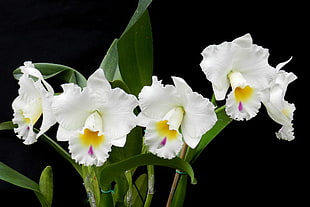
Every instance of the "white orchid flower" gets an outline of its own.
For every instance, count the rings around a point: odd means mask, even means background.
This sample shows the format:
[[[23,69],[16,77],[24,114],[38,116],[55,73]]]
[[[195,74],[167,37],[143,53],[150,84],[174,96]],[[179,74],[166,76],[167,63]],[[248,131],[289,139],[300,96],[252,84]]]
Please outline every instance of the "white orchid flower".
[[[290,141],[294,139],[294,135],[293,131],[294,129],[292,124],[293,118],[293,114],[295,110],[295,106],[293,103],[289,103],[284,99],[288,85],[292,82],[298,78],[294,73],[290,72],[286,72],[280,69],[289,62],[291,58],[287,61],[279,64],[276,66],[277,74],[275,78],[272,82],[270,88],[266,89],[262,94],[262,101],[267,110],[270,117],[276,122],[282,126],[280,130],[276,134],[277,138],[286,140]]]
[[[203,134],[213,127],[217,120],[213,104],[207,99],[192,90],[182,78],[172,77],[175,86],[171,85],[163,86],[156,76],[152,76],[152,86],[144,86],[139,95],[139,105],[141,109],[141,112],[138,116],[138,125],[146,127],[144,140],[149,149],[150,152],[160,157],[171,159],[178,155],[183,145],[183,140],[190,148],[195,148],[199,142]]]
[[[32,63],[33,62],[28,61],[23,64],[25,65],[20,67],[23,74],[19,79],[19,83],[20,87],[18,91],[18,97],[16,97],[12,104],[12,107],[14,112],[12,122],[18,126],[14,130],[18,137],[24,140],[23,144],[32,144],[37,141],[37,138],[47,131],[50,127],[56,123],[56,121],[52,112],[51,107],[52,102],[54,93],[53,88],[44,80],[42,75],[39,70],[37,70]],[[33,128],[40,118],[43,113],[42,125],[41,123],[40,131],[38,134],[33,131]]]
[[[54,98],[53,108],[56,118],[59,123],[59,127],[56,138],[60,141],[69,141],[69,150],[73,159],[79,163],[87,166],[92,165],[100,166],[106,161],[111,150],[112,145],[122,147],[125,145],[127,135],[136,125],[136,117],[133,111],[139,103],[134,95],[125,93],[122,89],[118,88],[112,89],[109,83],[106,79],[102,69],[98,69],[90,76],[87,82],[87,87],[82,89],[78,86],[70,83],[62,85],[63,93]]]
[[[261,106],[261,99],[259,95],[260,91],[268,87],[275,74],[275,70],[268,63],[268,58],[269,54],[268,49],[264,49],[263,47],[253,44],[249,33],[230,42],[224,42],[219,45],[211,45],[204,49],[202,53],[203,59],[200,65],[208,80],[211,81],[216,100],[221,100],[225,99],[228,90],[231,85],[232,90],[226,100],[226,113],[232,118],[236,120],[248,120],[255,116]]]

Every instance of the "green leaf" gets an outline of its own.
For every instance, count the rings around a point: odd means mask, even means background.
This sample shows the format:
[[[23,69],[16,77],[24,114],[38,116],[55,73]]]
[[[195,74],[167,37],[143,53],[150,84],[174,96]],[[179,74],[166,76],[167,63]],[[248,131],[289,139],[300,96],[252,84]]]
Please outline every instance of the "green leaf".
[[[115,163],[107,165],[102,167],[101,170],[100,179],[101,177],[100,184],[103,186],[109,186],[112,181],[118,176],[128,170],[136,167],[150,165],[155,165],[164,166],[172,168],[181,170],[185,172],[190,176],[191,180],[191,181],[194,185],[196,182],[194,175],[193,169],[189,163],[179,158],[170,159],[166,159],[160,158],[152,154],[148,153],[149,154],[142,154],[136,155]]]
[[[17,186],[27,189],[35,191],[40,193],[40,189],[39,186],[36,182],[25,176],[13,169],[1,162],[0,163],[0,179],[10,183]]]
[[[35,194],[40,202],[42,207],[49,207],[52,205],[49,205],[45,197],[41,192],[39,184],[27,177],[10,167],[6,165],[2,162],[0,162],[0,179],[7,182],[25,189],[32,190]]]
[[[142,207],[144,203],[147,193],[147,184],[148,180],[147,178],[147,174],[143,174],[139,176],[135,182],[133,188],[133,196],[132,194],[133,200],[133,207]]]
[[[113,88],[118,87],[124,90],[125,92],[130,93],[130,91],[128,87],[123,80],[120,73],[119,69],[118,62],[117,39],[115,39],[111,45],[101,64],[100,63],[100,68],[102,68],[108,81],[109,81],[112,87]]]
[[[143,86],[151,84],[151,79],[153,68],[153,51],[151,27],[147,9],[151,2],[151,0],[140,0],[136,9],[126,28],[119,39],[115,39],[112,43],[99,67],[104,70],[107,80],[110,80],[112,86],[120,87],[129,93],[138,94]]]
[[[53,196],[53,176],[52,167],[50,166],[48,166],[42,171],[39,182],[39,187],[40,191],[46,200],[48,206],[52,206]]]
[[[123,148],[124,152],[123,153],[124,157],[121,159],[124,159],[141,153],[143,140],[142,137],[143,137],[142,128],[140,127],[135,127],[135,128],[131,130],[131,131],[127,136],[126,143],[124,147]]]
[[[138,95],[141,90],[143,86],[151,84],[151,79],[153,71],[153,48],[152,35],[150,21],[149,16],[146,10],[141,16],[139,20],[136,21],[134,25],[123,34],[119,40],[117,45],[118,49],[119,67],[122,78],[130,90],[133,94]]]
[[[115,39],[112,43],[105,56],[100,65],[100,68],[102,68],[108,81],[113,82],[111,81],[118,80],[122,80],[118,65],[118,56],[117,45],[118,39]]]
[[[14,129],[14,125],[12,121],[8,121],[0,123],[0,130],[10,130]]]
[[[45,134],[44,134],[39,137],[42,139],[46,142],[52,147],[63,157],[75,168],[78,173],[82,176],[82,171],[81,166],[76,163],[71,157],[69,153],[63,149],[60,145]],[[14,129],[14,125],[11,120],[6,122],[4,122],[0,123],[0,130],[10,130]],[[48,168],[47,168],[45,173],[47,173],[52,170]],[[40,131],[37,129],[33,129],[37,132]],[[0,177],[2,172],[0,170]],[[3,162],[2,164],[4,165]],[[1,176],[0,178],[1,180]]]
[[[47,201],[42,193],[36,192],[34,190],[34,192],[42,207],[51,207],[51,206]]]
[[[35,67],[36,68],[41,72],[45,80],[46,79],[53,77],[57,78],[67,83],[74,83],[82,87],[86,87],[86,78],[80,73],[76,70],[70,67],[58,64],[48,63],[34,63]],[[19,79],[22,74],[21,70],[22,69],[18,68],[17,69],[13,71],[13,74],[16,79]]]
[[[125,29],[123,34],[127,32],[140,18],[144,13],[145,12],[152,1],[153,0],[139,0],[137,8],[134,13],[127,26],[126,29]]]
[[[129,188],[128,182],[125,175],[123,174],[121,174],[121,175],[115,178],[115,183],[116,183],[114,188],[115,192],[113,193],[112,194],[115,205],[116,206],[124,206],[124,198]]]
[[[122,89],[127,93],[131,93],[127,85],[121,80],[115,80],[111,82],[110,83],[112,88],[116,88],[117,87]]]
[[[194,149],[189,148],[189,149],[186,155],[185,160],[192,163],[199,157],[202,152],[206,147],[230,122],[231,124],[232,119],[227,116],[225,110],[225,106],[222,106],[215,111],[217,115],[217,119],[218,119],[216,123],[211,130],[210,130],[205,134],[202,137],[200,142],[196,148]]]
[[[142,145],[142,136],[143,138],[142,132],[142,128],[140,127],[135,127],[135,128],[131,130],[131,131],[127,136],[126,142],[124,147],[114,147],[113,145],[112,150],[110,156],[108,160],[111,163],[117,162],[121,160],[123,160],[134,155],[141,153]]]

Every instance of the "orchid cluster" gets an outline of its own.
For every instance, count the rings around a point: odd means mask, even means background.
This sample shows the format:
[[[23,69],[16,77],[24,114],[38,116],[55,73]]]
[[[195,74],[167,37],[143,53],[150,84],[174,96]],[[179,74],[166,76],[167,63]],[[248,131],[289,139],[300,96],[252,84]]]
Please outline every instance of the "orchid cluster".
[[[93,73],[87,81],[87,86],[83,88],[73,83],[62,84],[63,92],[59,95],[54,95],[53,88],[43,78],[42,73],[28,60],[21,68],[22,75],[19,80],[19,95],[14,101],[12,105],[14,112],[13,124],[18,125],[14,130],[18,137],[24,140],[24,144],[32,144],[53,125],[57,122],[59,125],[56,137],[58,141],[69,141],[69,151],[73,159],[80,164],[87,166],[102,166],[107,160],[112,146],[124,147],[127,135],[136,125],[145,127],[144,144],[148,147],[149,151],[163,158],[172,159],[178,155],[184,143],[192,148],[196,147],[204,133],[213,127],[217,119],[214,110],[214,106],[208,99],[193,91],[182,78],[173,77],[174,85],[163,86],[154,75],[152,86],[145,86],[139,95],[139,102],[134,95],[130,94],[119,88],[111,88],[110,83],[105,79],[104,71],[100,68]],[[33,131],[34,126],[42,115],[42,122],[39,134]],[[141,111],[136,117],[134,111],[139,104]]]
[[[119,88],[112,89],[104,74],[104,70],[100,68],[93,73],[87,81],[87,86],[83,88],[73,83],[62,84],[63,92],[59,95],[54,95],[54,91],[50,84],[45,81],[41,73],[29,60],[21,68],[22,75],[19,80],[19,95],[12,104],[14,111],[13,123],[18,126],[14,130],[19,138],[23,139],[25,144],[32,144],[53,125],[58,121],[57,141],[69,141],[69,150],[73,159],[80,164],[88,166],[93,165],[100,166],[104,164],[108,157],[112,146],[123,147],[126,142],[126,136],[137,125],[145,127],[144,144],[148,147],[149,151],[163,158],[171,159],[177,156],[185,144],[194,149],[198,144],[203,134],[212,128],[217,120],[214,110],[215,106],[206,98],[191,89],[184,79],[177,77],[172,77],[174,85],[164,85],[153,75],[151,86],[144,86],[138,96],[139,100],[134,96]],[[295,106],[284,100],[284,96],[289,83],[296,79],[296,75],[280,70],[289,60],[274,68],[268,64],[268,50],[254,44],[253,45],[251,35],[247,34],[230,42],[209,46],[202,51],[203,59],[200,65],[207,78],[212,84],[216,100],[223,100],[230,86],[231,90],[226,99],[226,113],[234,120],[248,120],[254,117],[263,103],[272,119],[283,126],[276,135],[279,139],[294,140],[292,121]],[[39,119],[42,114],[43,118],[40,131],[37,135],[33,130],[34,125]],[[137,116],[133,113],[138,104],[141,112]]]
[[[69,67],[57,64],[24,62],[22,66],[14,71],[14,75],[19,85],[18,95],[11,105],[14,112],[12,121],[0,124],[0,129],[13,129],[17,137],[23,140],[24,145],[33,144],[41,139],[46,141],[66,159],[67,159],[82,177],[91,206],[149,206],[154,192],[154,165],[161,165],[176,169],[175,181],[166,206],[181,206],[184,199],[180,194],[188,180],[179,178],[190,176],[192,183],[196,183],[191,165],[211,140],[233,120],[239,121],[251,119],[257,115],[262,104],[267,108],[268,116],[282,127],[276,134],[277,138],[290,141],[294,139],[293,117],[295,106],[284,99],[288,85],[298,77],[291,72],[287,72],[282,69],[292,58],[274,67],[268,63],[269,50],[253,43],[251,35],[246,34],[229,42],[207,46],[202,52],[201,69],[212,84],[214,96],[211,100],[192,90],[183,78],[172,76],[173,84],[163,84],[152,72],[145,58],[153,56],[149,47],[142,48],[149,43],[150,34],[148,30],[149,22],[145,4],[141,4],[138,9],[140,15],[135,15],[120,39],[113,42],[99,68],[87,79],[77,71]],[[42,173],[43,184],[39,188],[27,187],[35,192],[43,206],[51,206],[52,179]],[[147,180],[141,175],[134,184],[141,187],[138,193],[144,203],[139,205],[134,201],[133,182],[132,177],[139,166],[147,166]],[[56,92],[47,79],[57,77],[66,82],[61,85],[62,91]],[[58,126],[55,139],[47,137],[48,131],[54,125]],[[146,50],[143,55],[135,50],[128,50],[133,45]],[[9,176],[0,175],[0,179],[16,184],[18,180],[13,182]],[[131,62],[130,51],[136,52],[133,56],[142,58]],[[57,142],[68,142],[68,149],[63,149]],[[13,170],[1,163],[1,168],[14,174]],[[128,36],[142,34],[143,38],[128,38]],[[139,78],[131,73],[138,67]],[[25,187],[24,178],[20,178],[20,186]],[[218,106],[217,101],[225,101],[224,106]],[[126,69],[124,62],[132,66]],[[139,23],[145,27],[138,27]],[[137,42],[131,43],[132,39]]]
[[[181,77],[172,77],[174,85],[164,85],[153,75],[151,86],[145,86],[138,95],[139,101],[134,95],[130,94],[119,88],[112,89],[104,74],[104,70],[100,68],[93,73],[87,81],[87,85],[84,89],[73,83],[62,84],[63,93],[54,96],[54,90],[43,78],[42,73],[29,61],[20,67],[23,74],[19,80],[19,95],[12,104],[14,111],[13,123],[18,126],[14,130],[19,138],[23,139],[25,144],[32,144],[53,125],[58,121],[57,141],[69,141],[69,150],[73,159],[80,164],[101,166],[107,159],[112,146],[123,147],[126,142],[126,136],[137,125],[145,127],[144,144],[148,147],[149,151],[163,158],[171,159],[178,155],[184,143],[194,149],[204,134],[213,127],[217,120],[214,110],[215,106],[208,99],[193,91],[187,83]],[[248,120],[254,117],[263,103],[272,119],[283,126],[276,135],[279,139],[294,140],[292,121],[295,106],[284,100],[285,92],[289,83],[296,79],[295,74],[286,72],[281,69],[289,60],[274,68],[268,64],[268,50],[253,44],[251,36],[247,34],[230,42],[208,46],[202,53],[203,57],[201,68],[211,82],[216,100],[223,100],[230,86],[231,90],[226,99],[226,113],[234,120]],[[33,130],[34,124],[38,121],[42,114],[43,118],[38,135]],[[134,110],[139,105],[141,111],[136,118]],[[35,82],[31,77],[38,78]]]

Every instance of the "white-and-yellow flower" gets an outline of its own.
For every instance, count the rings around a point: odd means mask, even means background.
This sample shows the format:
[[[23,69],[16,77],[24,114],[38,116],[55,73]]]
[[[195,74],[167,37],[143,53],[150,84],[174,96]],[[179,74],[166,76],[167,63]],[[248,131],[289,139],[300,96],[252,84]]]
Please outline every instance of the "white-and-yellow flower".
[[[69,141],[69,150],[73,159],[79,163],[87,166],[92,165],[100,166],[106,161],[111,150],[112,145],[122,147],[125,145],[127,135],[136,125],[136,117],[133,111],[139,103],[134,95],[125,93],[122,89],[118,88],[112,89],[109,83],[106,79],[102,69],[98,69],[90,76],[87,82],[87,87],[82,89],[78,86],[70,83],[62,85],[63,93],[54,98],[53,108],[56,118],[59,123],[59,127],[57,133],[57,139],[60,141]]]
[[[28,145],[33,143],[37,141],[37,138],[47,131],[50,127],[56,123],[54,116],[52,112],[51,107],[52,102],[54,93],[53,88],[44,80],[42,75],[39,70],[37,70],[32,63],[33,62],[28,61],[23,64],[25,65],[20,67],[23,74],[20,78],[18,84],[19,82],[20,87],[18,91],[18,97],[16,97],[12,104],[12,107],[14,112],[12,122],[18,126],[14,130],[18,137],[24,140],[24,144]],[[38,134],[33,131],[33,128],[40,118],[43,113],[42,123]]]
[[[139,95],[139,105],[141,109],[141,112],[138,116],[138,125],[146,127],[144,139],[145,144],[148,146],[150,152],[160,157],[171,159],[178,155],[183,145],[183,140],[190,148],[195,148],[199,142],[203,134],[213,127],[217,120],[213,104],[207,99],[192,90],[182,78],[172,77],[175,86],[169,85],[163,86],[156,76],[152,76],[152,86],[144,86]]]
[[[293,120],[293,114],[295,110],[295,106],[293,103],[289,103],[284,99],[288,85],[292,82],[298,78],[294,73],[290,72],[289,73],[282,70],[280,70],[283,66],[287,64],[291,59],[287,61],[279,64],[276,66],[277,74],[275,78],[272,82],[270,88],[263,91],[262,96],[262,101],[267,110],[270,117],[276,122],[282,126],[280,130],[276,134],[277,138],[286,140],[290,141],[294,139],[294,130],[292,122]]]
[[[216,100],[224,100],[228,90],[231,86],[232,90],[226,100],[226,113],[232,118],[236,120],[249,120],[257,114],[261,105],[261,99],[259,95],[260,91],[268,87],[275,74],[275,70],[268,63],[268,58],[269,54],[268,50],[260,46],[253,44],[249,33],[230,42],[224,42],[218,45],[211,45],[205,48],[202,53],[203,59],[200,65],[208,80],[211,81]]]

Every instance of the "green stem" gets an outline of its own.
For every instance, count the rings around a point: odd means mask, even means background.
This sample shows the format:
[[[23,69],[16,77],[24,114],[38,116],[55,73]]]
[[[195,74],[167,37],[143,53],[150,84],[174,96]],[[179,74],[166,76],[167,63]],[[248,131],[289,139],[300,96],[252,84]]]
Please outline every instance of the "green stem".
[[[151,206],[152,199],[154,194],[154,188],[155,178],[154,167],[153,165],[149,165],[147,166],[148,176],[148,192],[144,205],[144,207],[148,207]]]
[[[227,105],[222,105],[224,106],[221,106],[215,109],[215,113],[217,114],[222,111],[225,110],[226,106]]]
[[[112,207],[114,206],[113,202],[113,198],[111,194],[112,193],[104,194],[106,193],[101,193],[100,200],[100,202],[99,207]]]
[[[125,172],[125,176],[126,176],[129,187],[128,188],[127,194],[125,196],[125,200],[126,206],[132,206],[133,198],[132,194],[133,190],[132,188],[133,186],[132,175],[131,170],[126,170]]]

